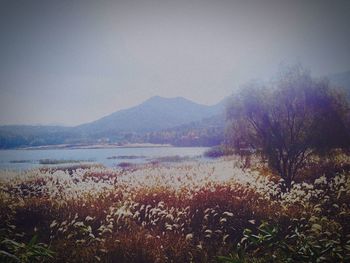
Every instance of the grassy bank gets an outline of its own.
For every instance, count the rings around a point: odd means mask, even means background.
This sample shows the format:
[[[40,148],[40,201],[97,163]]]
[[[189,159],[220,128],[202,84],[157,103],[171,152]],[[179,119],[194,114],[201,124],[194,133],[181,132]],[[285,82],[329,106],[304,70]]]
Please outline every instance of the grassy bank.
[[[314,169],[311,164],[305,174],[309,178],[307,182],[296,182],[289,193],[282,193],[278,179],[258,159],[251,160],[249,169],[239,158],[229,157],[206,163],[151,164],[129,170],[95,167],[67,172],[60,170],[51,171],[3,172],[0,177],[1,262],[16,262],[16,258],[23,262],[95,262],[347,262],[350,258],[350,178],[347,169],[348,159],[341,157],[324,167]]]

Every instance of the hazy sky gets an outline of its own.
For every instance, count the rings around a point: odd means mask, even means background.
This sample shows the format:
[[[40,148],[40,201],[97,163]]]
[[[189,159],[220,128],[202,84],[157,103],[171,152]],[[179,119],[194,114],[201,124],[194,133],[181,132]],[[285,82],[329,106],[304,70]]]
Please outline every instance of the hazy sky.
[[[182,0],[162,1],[85,1],[61,1],[0,0],[0,124],[39,124],[58,123],[73,125],[94,120],[120,109],[133,106],[154,95],[170,97],[183,96],[198,103],[213,104],[230,94],[239,85],[253,78],[267,79],[277,70],[281,62],[290,63],[300,62],[318,76],[350,70],[350,1],[306,1],[262,1],[224,1],[216,0],[208,1]]]

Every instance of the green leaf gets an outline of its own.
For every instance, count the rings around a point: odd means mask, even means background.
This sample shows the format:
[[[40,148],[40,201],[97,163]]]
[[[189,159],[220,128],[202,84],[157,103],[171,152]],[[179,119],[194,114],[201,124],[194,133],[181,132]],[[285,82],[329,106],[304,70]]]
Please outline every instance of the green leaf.
[[[20,259],[14,255],[10,253],[3,250],[0,250],[0,255],[4,255],[4,256],[12,259],[18,262],[20,262]]]

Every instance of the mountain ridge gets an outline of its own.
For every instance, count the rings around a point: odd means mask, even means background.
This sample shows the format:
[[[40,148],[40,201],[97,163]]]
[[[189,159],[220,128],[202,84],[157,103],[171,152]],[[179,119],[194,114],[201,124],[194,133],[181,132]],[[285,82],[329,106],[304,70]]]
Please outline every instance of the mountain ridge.
[[[167,98],[158,96],[154,96],[136,106],[114,112],[108,115],[94,121],[71,127],[63,126],[27,125],[6,125],[0,126],[0,148],[12,148],[30,146],[40,146],[50,144],[57,144],[94,143],[99,141],[108,142],[122,142],[126,143],[131,141],[140,142],[145,142],[145,134],[152,132],[157,132],[187,125],[199,122],[204,119],[219,115],[224,111],[225,103],[225,99],[214,105],[205,105],[197,103],[183,97],[177,97]]]
[[[191,122],[200,120],[208,116],[215,115],[224,110],[224,106],[222,101],[214,105],[209,106],[196,103],[182,97],[167,98],[158,96],[155,96],[150,98],[138,105],[130,108],[114,112],[93,122],[83,124],[76,127],[79,130],[89,134],[98,133],[102,133],[106,131],[112,130],[120,132],[147,132],[174,127]]]
[[[116,111],[94,121],[75,126],[43,125],[4,125],[0,126],[0,148],[14,148],[30,146],[36,146],[62,144],[71,144],[105,142],[107,143],[114,142],[120,143],[139,142],[169,143],[182,146],[207,146],[218,142],[223,138],[224,130],[224,111],[226,102],[228,97],[213,105],[205,105],[197,103],[183,97],[172,97],[168,98],[159,96],[153,96],[139,104],[129,108]],[[328,75],[331,85],[343,87],[349,99],[350,97],[350,71]]]

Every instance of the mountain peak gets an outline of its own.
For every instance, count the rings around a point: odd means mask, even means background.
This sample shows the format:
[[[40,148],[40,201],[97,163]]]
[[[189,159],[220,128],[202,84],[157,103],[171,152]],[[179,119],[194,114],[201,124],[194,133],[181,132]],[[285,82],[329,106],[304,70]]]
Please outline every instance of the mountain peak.
[[[164,97],[157,95],[155,96],[153,96],[146,100],[147,101],[190,101],[186,99],[185,98],[180,96],[176,97]]]
[[[158,96],[153,96],[140,104],[131,108],[115,112],[103,118],[88,124],[81,125],[80,128],[84,128],[87,134],[96,133],[107,133],[111,131],[116,132],[145,132],[165,129],[196,121],[219,114],[220,108],[216,107],[199,104],[182,97],[172,97],[170,98]]]
[[[159,95],[151,97],[142,103],[141,105],[156,105],[173,104],[180,105],[178,106],[185,105],[197,105],[204,106],[204,105],[197,103],[185,98],[180,96],[174,97],[166,97],[158,96]]]

